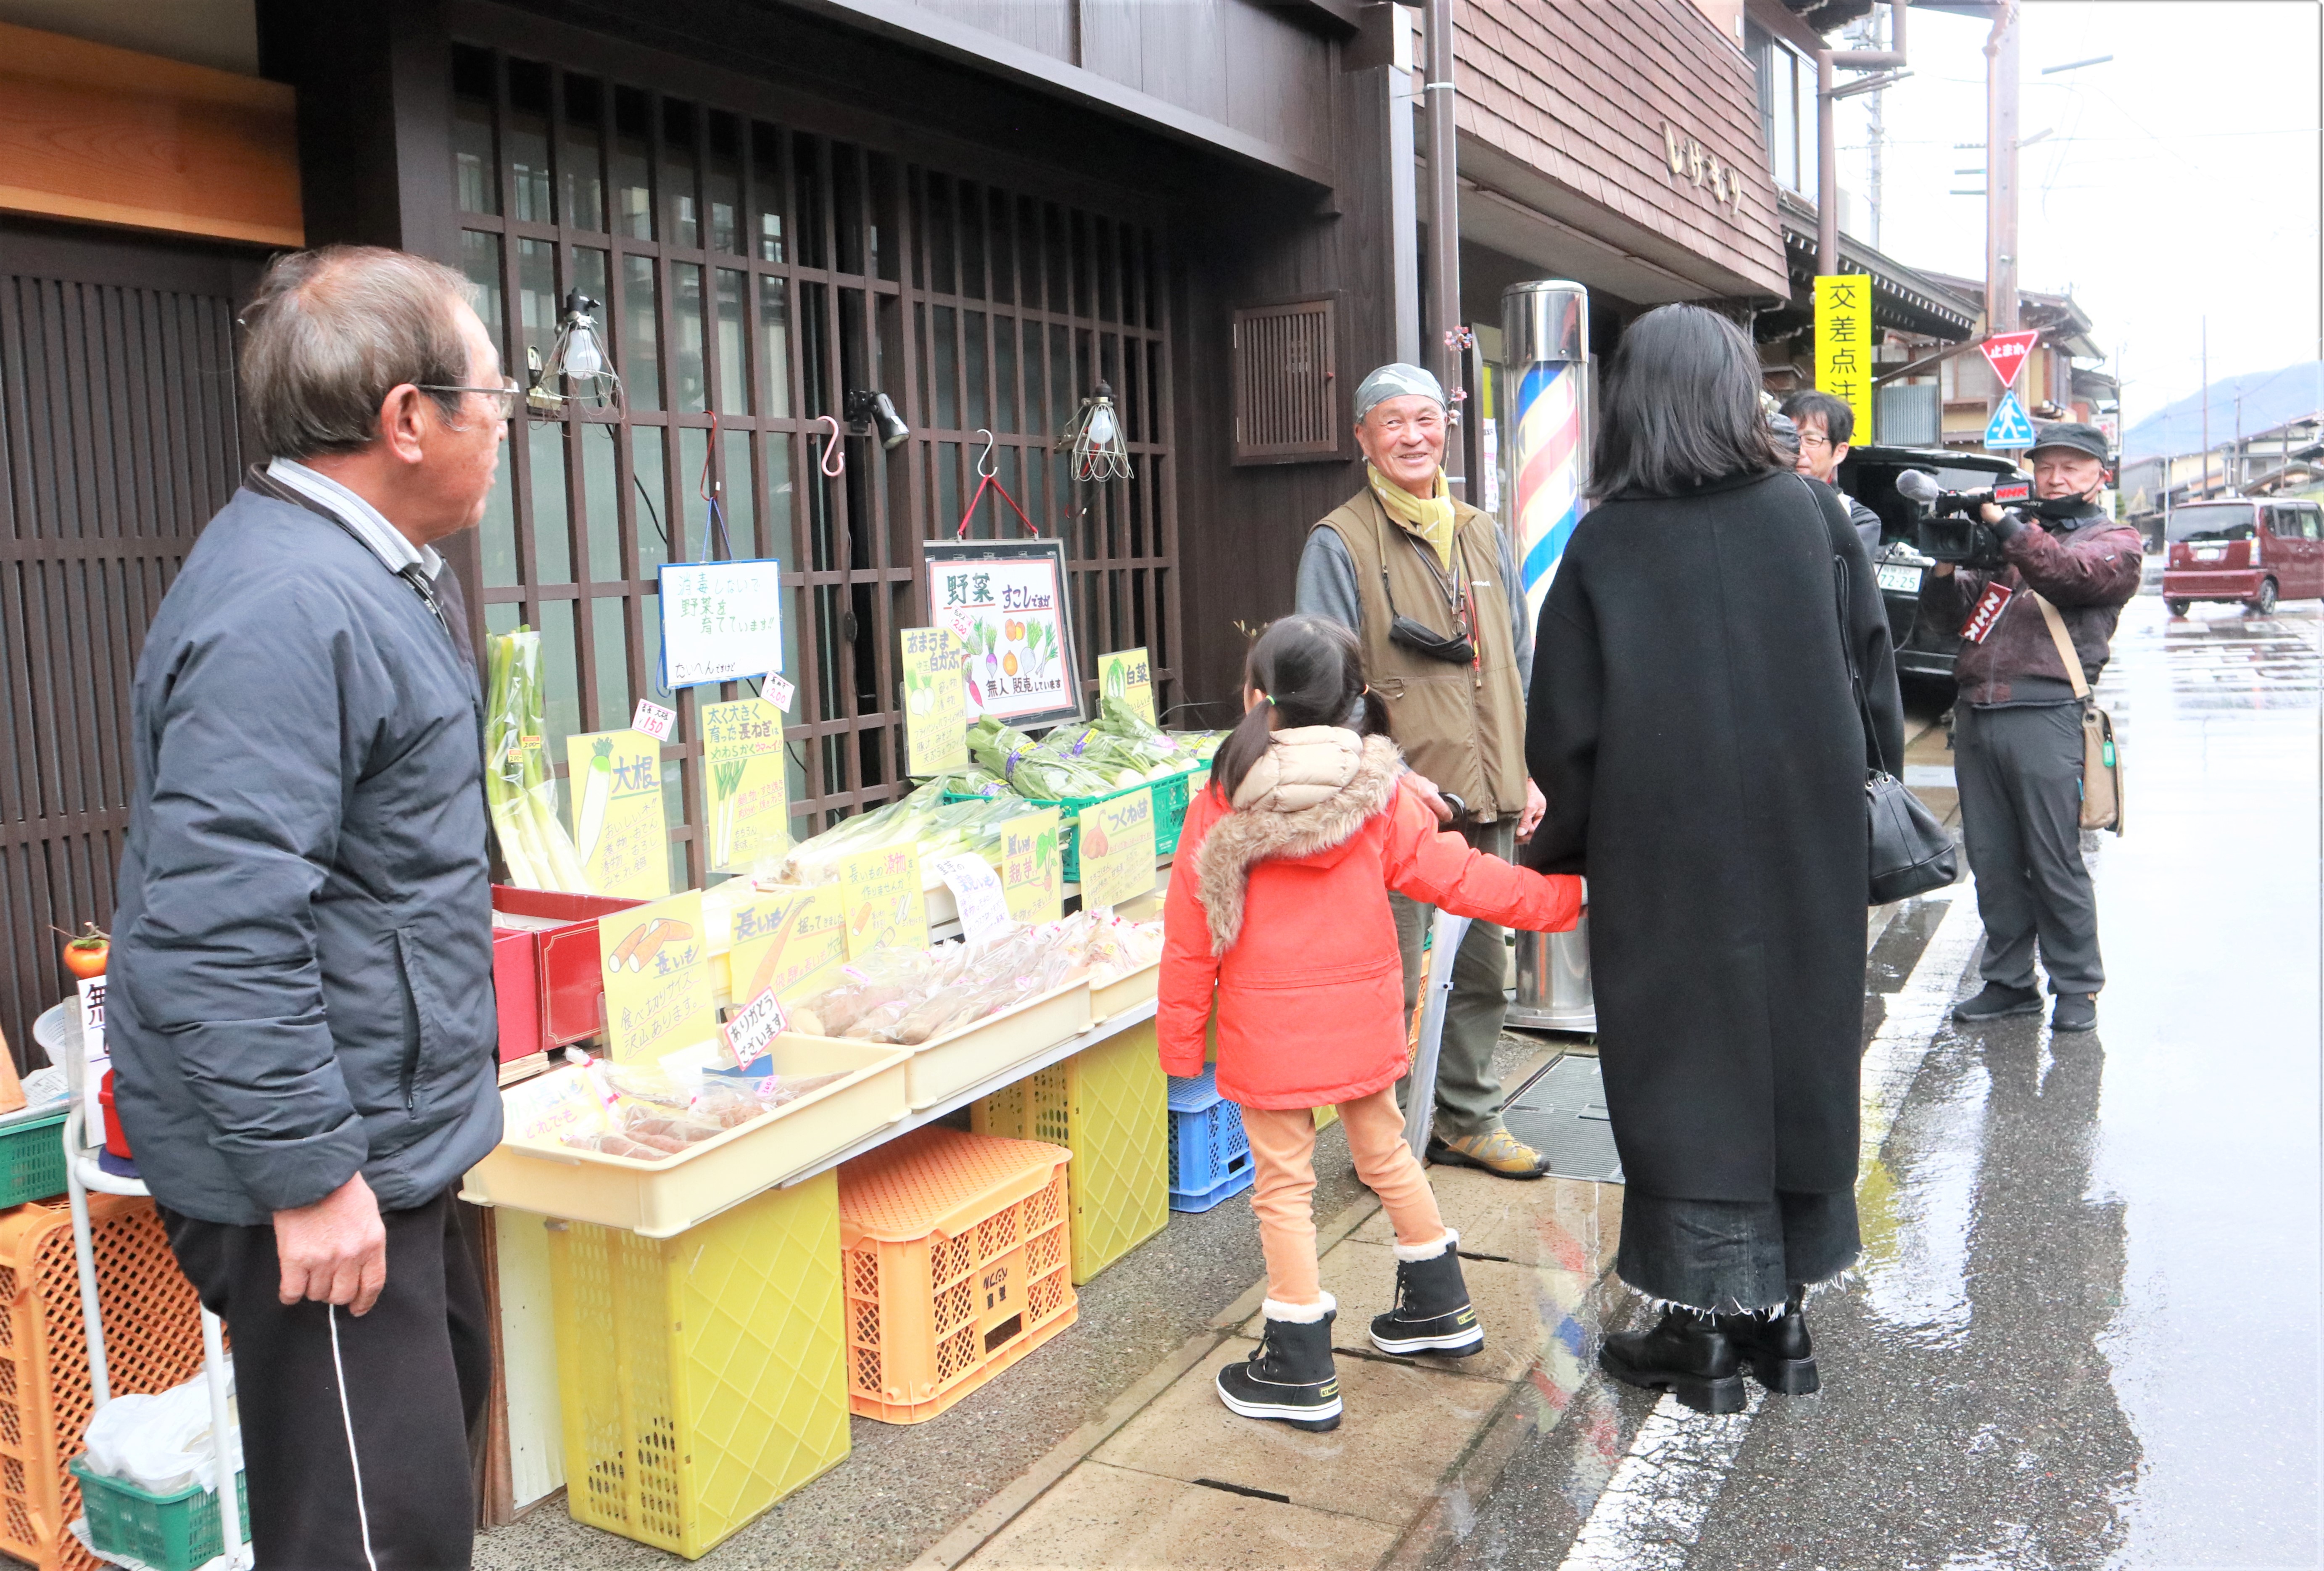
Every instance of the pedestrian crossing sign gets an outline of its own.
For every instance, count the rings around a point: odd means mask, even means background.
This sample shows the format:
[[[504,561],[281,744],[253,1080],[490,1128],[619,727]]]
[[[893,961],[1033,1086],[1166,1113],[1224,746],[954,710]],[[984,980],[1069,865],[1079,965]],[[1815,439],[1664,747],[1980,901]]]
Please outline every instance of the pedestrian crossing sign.
[[[2005,391],[1985,430],[1983,443],[1986,448],[1996,449],[2029,448],[2035,442],[2035,432],[2026,411],[2015,390]]]

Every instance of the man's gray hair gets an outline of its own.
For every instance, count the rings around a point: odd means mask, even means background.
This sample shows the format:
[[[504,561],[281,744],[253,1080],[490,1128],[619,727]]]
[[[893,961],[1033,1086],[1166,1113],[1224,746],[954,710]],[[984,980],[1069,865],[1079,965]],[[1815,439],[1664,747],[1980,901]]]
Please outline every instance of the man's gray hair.
[[[474,300],[474,287],[458,272],[416,255],[381,247],[335,245],[285,254],[272,263],[240,319],[247,330],[239,364],[243,396],[266,455],[291,459],[361,449],[376,439],[382,405],[389,390],[404,384],[458,386],[469,382],[468,347],[450,307]],[[464,394],[430,392],[448,421],[458,415]]]

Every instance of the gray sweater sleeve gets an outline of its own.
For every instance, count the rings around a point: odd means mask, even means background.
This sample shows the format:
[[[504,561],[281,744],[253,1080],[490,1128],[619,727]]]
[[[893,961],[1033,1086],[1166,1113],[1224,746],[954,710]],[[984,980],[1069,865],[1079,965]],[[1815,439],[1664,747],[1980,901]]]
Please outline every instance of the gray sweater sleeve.
[[[1318,528],[1310,531],[1297,568],[1294,607],[1298,613],[1323,616],[1361,634],[1361,604],[1354,562],[1342,537],[1334,528]]]

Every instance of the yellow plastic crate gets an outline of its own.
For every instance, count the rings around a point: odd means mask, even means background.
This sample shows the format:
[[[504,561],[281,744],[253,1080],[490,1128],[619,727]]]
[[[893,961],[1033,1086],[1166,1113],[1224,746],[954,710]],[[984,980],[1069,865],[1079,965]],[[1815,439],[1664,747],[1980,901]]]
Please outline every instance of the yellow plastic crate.
[[[836,1175],[831,1173],[746,1202],[682,1234],[658,1240],[588,1223],[550,1223],[550,1264],[569,1509],[575,1520],[689,1558],[697,1558],[779,1501],[844,1460],[850,1452]]]
[[[1069,1171],[1072,1280],[1082,1285],[1164,1227],[1168,1220],[1168,1086],[1158,1060],[1155,1026],[1144,1021],[972,1104],[972,1128],[980,1134],[1040,1141],[1065,1147],[1074,1154]]]

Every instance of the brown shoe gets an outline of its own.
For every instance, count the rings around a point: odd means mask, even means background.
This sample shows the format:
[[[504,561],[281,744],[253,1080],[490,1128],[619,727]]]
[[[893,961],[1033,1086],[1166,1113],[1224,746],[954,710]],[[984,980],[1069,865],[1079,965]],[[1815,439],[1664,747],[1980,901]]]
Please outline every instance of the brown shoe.
[[[1465,1165],[1511,1179],[1530,1180],[1547,1176],[1546,1158],[1521,1141],[1501,1125],[1482,1133],[1443,1141],[1432,1135],[1427,1147],[1427,1159],[1431,1163]]]

